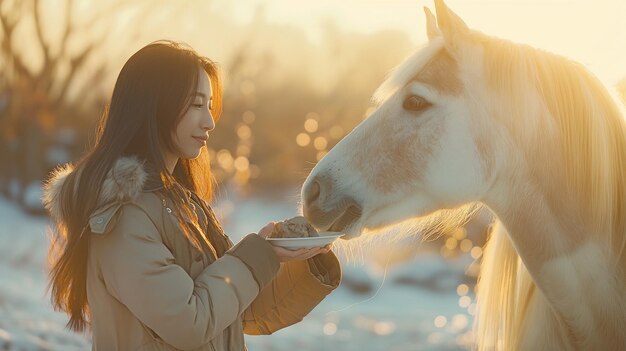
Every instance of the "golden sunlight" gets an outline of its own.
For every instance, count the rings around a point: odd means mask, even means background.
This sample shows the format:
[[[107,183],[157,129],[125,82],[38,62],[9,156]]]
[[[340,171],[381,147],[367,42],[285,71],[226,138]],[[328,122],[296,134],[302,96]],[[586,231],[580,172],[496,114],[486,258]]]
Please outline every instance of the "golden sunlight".
[[[0,1],[0,222],[10,226],[0,231],[0,243],[13,243],[27,250],[14,250],[15,245],[0,245],[0,350],[67,349],[66,345],[81,345],[81,349],[90,349],[93,337],[62,332],[66,316],[53,314],[42,273],[47,236],[36,233],[53,233],[47,227],[56,220],[57,214],[74,211],[51,211],[53,222],[36,216],[49,214],[40,199],[69,199],[70,196],[50,195],[53,190],[72,187],[40,185],[58,165],[78,160],[94,141],[96,120],[110,114],[122,117],[106,118],[105,121],[125,121],[135,117],[145,119],[112,129],[124,129],[119,155],[135,154],[146,166],[159,164],[147,162],[159,154],[159,142],[148,147],[147,141],[161,140],[160,125],[149,122],[173,112],[161,113],[161,97],[171,96],[174,103],[164,100],[163,104],[188,108],[189,116],[209,116],[195,113],[213,102],[216,124],[214,129],[196,124],[192,137],[211,135],[207,143],[193,143],[195,150],[205,149],[196,163],[199,171],[214,179],[210,206],[233,244],[250,233],[262,233],[260,227],[300,213],[308,217],[330,215],[320,203],[343,191],[370,190],[377,176],[396,172],[434,181],[416,187],[430,194],[398,202],[398,207],[370,206],[370,199],[381,199],[375,192],[371,196],[348,196],[328,207],[344,202],[349,206],[340,220],[317,222],[346,224],[357,211],[350,211],[363,204],[358,223],[368,227],[356,240],[337,240],[331,244],[344,268],[341,274],[309,274],[312,287],[342,278],[338,293],[328,294],[327,300],[300,324],[290,327],[294,332],[247,338],[251,349],[279,349],[282,345],[298,345],[302,350],[358,349],[361,351],[416,348],[415,345],[436,349],[469,349],[482,334],[471,331],[474,320],[486,320],[482,301],[495,301],[488,316],[500,317],[504,299],[490,299],[515,290],[495,277],[512,276],[498,266],[495,252],[514,256],[514,245],[486,246],[496,214],[490,212],[490,204],[462,206],[460,211],[437,211],[425,220],[410,219],[396,226],[376,227],[408,216],[407,210],[425,208],[423,199],[447,199],[463,186],[475,185],[485,174],[456,171],[482,167],[465,167],[486,155],[474,143],[463,149],[474,151],[459,157],[460,142],[473,141],[477,130],[443,132],[436,142],[443,147],[449,135],[460,136],[454,140],[454,152],[430,152],[435,149],[423,142],[403,141],[399,147],[394,142],[403,139],[379,131],[407,128],[395,118],[396,111],[402,111],[400,119],[410,114],[401,110],[403,95],[397,93],[364,125],[393,122],[393,128],[351,131],[380,107],[371,96],[396,65],[427,42],[424,6],[434,11],[434,0],[186,0],[186,1],[114,0]],[[443,0],[471,29],[562,55],[586,66],[609,86],[613,85],[626,103],[626,0]],[[193,102],[194,110],[175,96],[187,97],[194,88],[189,79],[171,85],[166,73],[180,72],[165,65],[129,64],[114,95],[120,102],[110,103],[117,78],[127,58],[152,41],[168,39],[185,43],[217,63],[219,80],[210,73],[213,101]],[[156,253],[165,257],[162,262],[189,263],[188,275],[227,249],[218,226],[207,225],[215,219],[204,206],[192,206],[207,232],[217,230],[206,237],[211,242],[218,237],[219,243],[209,256],[171,260],[166,247],[160,244]],[[402,162],[401,167],[387,161],[368,165],[372,169],[357,174],[346,156],[358,151],[377,161],[382,151],[390,160],[402,160],[421,150],[419,165],[436,158],[437,167],[406,168],[413,162]],[[553,98],[552,90],[542,89],[545,104],[560,123],[566,119],[562,104],[584,110],[585,123],[596,105],[588,104],[583,107],[580,84],[571,84],[572,97],[565,104]],[[130,172],[128,188],[121,187],[116,196],[134,197],[144,187],[141,166],[127,167],[133,171],[113,173],[115,182]],[[223,281],[257,291],[251,275],[240,270],[236,264]],[[602,137],[600,132],[588,138],[572,138],[570,125],[584,125],[569,117],[571,123],[559,130],[583,147]],[[84,234],[90,225],[86,209],[82,223],[71,218],[79,241],[87,244]],[[388,195],[418,182],[403,175],[397,188],[390,177]],[[572,143],[565,146],[569,158],[561,164],[589,164],[578,161],[579,155],[592,155],[573,151]],[[605,146],[624,142],[613,133],[606,143],[590,149],[604,150],[607,156],[594,159],[613,159]],[[442,81],[466,69],[432,69]],[[131,74],[137,67],[149,67],[161,74]],[[466,202],[467,194],[478,194],[487,186],[468,190],[458,198]],[[332,225],[324,230],[350,232],[360,224],[348,228]],[[371,136],[385,136],[373,142],[352,143],[354,138],[371,138]],[[611,123],[590,123],[585,130],[600,130]],[[326,166],[337,173],[332,178],[316,172]],[[492,74],[506,82],[520,82],[507,74]],[[153,87],[165,92],[145,101]],[[488,286],[508,286],[487,296]],[[81,285],[58,283],[80,293]],[[616,117],[612,107],[602,110],[607,116]],[[187,89],[179,94],[170,94],[178,85]],[[197,66],[188,65],[190,74],[196,76]],[[458,167],[443,159],[462,160]],[[262,294],[259,306],[272,299]],[[305,238],[325,241],[336,236]],[[191,138],[181,138],[184,151]],[[74,272],[84,282],[85,270]],[[2,306],[18,306],[7,314]],[[197,186],[195,178],[181,184]],[[617,193],[613,191],[595,191],[606,196]],[[338,148],[333,149],[346,135],[352,133]],[[559,260],[553,267],[570,267]],[[447,94],[434,103],[447,103]],[[586,259],[587,251],[573,252]],[[129,91],[133,98],[119,100]],[[197,93],[204,92],[204,77]],[[200,190],[205,181],[197,176]],[[59,225],[61,234],[70,226]],[[139,128],[146,125],[159,125],[158,128]],[[482,288],[476,288],[480,272]],[[436,197],[444,186],[454,184]],[[589,184],[602,185],[601,181],[588,181]],[[480,196],[475,201],[498,196]],[[84,250],[76,257],[86,259]],[[618,301],[619,299],[597,299],[597,301]],[[128,279],[128,285],[142,279]],[[187,119],[206,122],[208,118]],[[59,347],[47,345],[58,340]]]
[[[587,65],[604,79],[615,81],[626,76],[626,66],[621,63],[626,51],[626,23],[623,19],[626,12],[626,1],[616,0],[511,0],[504,1],[468,0],[449,0],[445,3],[465,20],[469,27],[489,34],[546,49],[569,57]],[[333,20],[340,29],[348,32],[369,33],[386,29],[393,29],[406,32],[416,45],[426,40],[423,10],[424,5],[434,10],[433,0],[375,0],[371,1],[353,0],[332,1],[324,0],[314,2],[297,0],[244,0],[230,3],[215,2],[215,6],[228,11],[242,22],[253,21],[255,6],[262,7],[265,18],[270,22],[289,24],[303,28],[314,42],[324,35],[328,21]]]

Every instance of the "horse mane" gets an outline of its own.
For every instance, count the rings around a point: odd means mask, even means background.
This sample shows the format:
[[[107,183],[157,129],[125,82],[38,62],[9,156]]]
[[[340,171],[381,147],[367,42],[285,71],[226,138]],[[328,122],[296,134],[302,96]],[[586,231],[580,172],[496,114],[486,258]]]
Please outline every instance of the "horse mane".
[[[528,46],[490,37],[472,32],[473,40],[483,48],[483,68],[490,92],[495,93],[500,106],[506,106],[499,117],[517,143],[526,150],[527,159],[536,161],[545,156],[537,156],[537,144],[541,148],[552,146],[560,159],[561,173],[567,192],[587,216],[591,223],[589,238],[601,244],[623,283],[626,260],[624,253],[626,234],[626,127],[622,107],[604,84],[583,66],[566,58]],[[531,277],[514,248],[504,227],[496,223],[484,252],[478,291],[478,317],[476,323],[476,338],[480,349],[516,349],[523,329],[529,302],[538,291]],[[545,140],[548,134],[551,140]]]

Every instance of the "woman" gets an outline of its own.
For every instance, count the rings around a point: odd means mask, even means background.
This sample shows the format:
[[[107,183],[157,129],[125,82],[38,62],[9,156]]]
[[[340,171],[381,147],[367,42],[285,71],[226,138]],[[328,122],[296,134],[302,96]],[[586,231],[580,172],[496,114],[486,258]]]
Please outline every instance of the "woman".
[[[264,238],[273,228],[272,222],[255,234],[248,235],[235,246],[224,233],[213,212],[205,201],[211,194],[209,166],[204,147],[221,111],[221,89],[215,64],[192,50],[174,42],[155,42],[141,49],[130,58],[119,74],[108,109],[103,118],[95,147],[74,167],[66,166],[57,170],[47,183],[44,200],[54,222],[56,235],[50,250],[52,299],[56,308],[66,311],[70,317],[68,327],[76,331],[91,329],[94,350],[245,350],[243,334],[268,334],[299,321],[338,285],[340,277],[338,261],[328,247],[291,251],[272,246]]]

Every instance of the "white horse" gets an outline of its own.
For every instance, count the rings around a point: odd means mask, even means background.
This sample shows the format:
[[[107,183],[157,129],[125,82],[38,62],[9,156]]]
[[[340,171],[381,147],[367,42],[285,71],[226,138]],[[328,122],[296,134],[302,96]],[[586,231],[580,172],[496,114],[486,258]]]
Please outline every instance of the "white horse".
[[[621,107],[600,82],[580,64],[550,53],[474,32],[439,0],[435,1],[437,19],[426,9],[429,44],[401,64],[375,94],[379,107],[326,155],[311,172],[302,189],[304,215],[315,225],[323,229],[346,232],[349,238],[415,217],[427,218],[434,213],[480,202],[498,217],[484,252],[478,290],[478,307],[475,337],[480,350],[626,350],[626,256],[624,251],[626,234],[626,125]]]

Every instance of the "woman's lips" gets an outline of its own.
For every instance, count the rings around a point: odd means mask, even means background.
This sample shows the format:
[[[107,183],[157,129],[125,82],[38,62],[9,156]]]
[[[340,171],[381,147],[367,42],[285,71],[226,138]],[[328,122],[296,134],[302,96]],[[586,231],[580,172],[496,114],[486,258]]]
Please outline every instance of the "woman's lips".
[[[192,137],[197,141],[203,146],[206,145],[208,137],[194,137],[196,136]]]

